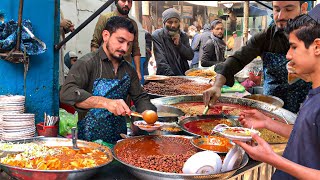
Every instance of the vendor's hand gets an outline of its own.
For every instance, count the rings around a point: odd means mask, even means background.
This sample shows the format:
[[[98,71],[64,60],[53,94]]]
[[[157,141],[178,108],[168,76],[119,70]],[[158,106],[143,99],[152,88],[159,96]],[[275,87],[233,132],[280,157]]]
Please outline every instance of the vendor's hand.
[[[107,103],[106,101],[106,109],[112,113],[117,116],[120,115],[125,116],[127,114],[131,114],[131,110],[130,109],[127,105],[123,99],[109,99]]]
[[[247,128],[251,128],[259,129],[266,128],[268,121],[270,118],[266,116],[262,113],[259,111],[255,109],[251,110],[245,110],[241,112],[240,111],[239,117],[238,119],[242,126],[246,127]]]
[[[212,87],[208,89],[203,92],[203,99],[205,106],[207,106],[212,107],[213,105],[218,99],[221,95],[221,88],[213,86],[214,87]]]
[[[237,144],[243,148],[248,154],[252,159],[263,162],[270,163],[270,161],[275,160],[273,159],[277,156],[276,154],[272,149],[270,145],[258,135],[254,133],[251,135],[253,139],[254,140],[259,144],[253,146],[249,145],[244,142],[234,140],[233,142],[236,144]]]
[[[173,42],[177,47],[180,43],[180,34],[179,33],[175,34],[172,38]]]

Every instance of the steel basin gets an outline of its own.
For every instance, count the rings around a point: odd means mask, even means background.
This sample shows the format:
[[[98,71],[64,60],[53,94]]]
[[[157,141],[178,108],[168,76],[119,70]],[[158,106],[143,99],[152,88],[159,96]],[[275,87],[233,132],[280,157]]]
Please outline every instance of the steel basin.
[[[249,157],[245,154],[243,159],[239,168],[229,171],[223,173],[206,175],[188,174],[169,173],[151,170],[146,169],[137,167],[126,163],[120,160],[115,153],[116,149],[121,149],[122,146],[127,143],[135,139],[140,138],[147,137],[145,136],[138,136],[136,137],[128,138],[117,142],[113,149],[113,155],[115,159],[121,163],[126,166],[130,173],[134,175],[138,178],[140,179],[161,180],[182,179],[180,180],[191,179],[225,179],[230,177],[238,170],[242,168],[248,163],[249,159]],[[192,137],[188,136],[172,135],[167,135],[167,137],[183,137],[187,138],[191,140]],[[149,137],[161,137],[161,135],[157,136],[158,135],[149,135]]]
[[[95,143],[81,140],[77,140],[78,147],[84,147],[97,148],[105,153],[109,157],[109,161],[104,164],[92,168],[88,168],[77,170],[41,170],[22,168],[8,165],[0,163],[0,168],[4,170],[8,174],[12,177],[17,179],[28,180],[67,180],[65,179],[72,180],[87,179],[98,172],[100,168],[104,167],[111,162],[113,158],[111,150],[108,147]],[[21,143],[36,142],[40,142],[47,146],[72,146],[72,140],[66,138],[46,137],[41,138],[33,138],[24,140],[10,141],[8,142]]]

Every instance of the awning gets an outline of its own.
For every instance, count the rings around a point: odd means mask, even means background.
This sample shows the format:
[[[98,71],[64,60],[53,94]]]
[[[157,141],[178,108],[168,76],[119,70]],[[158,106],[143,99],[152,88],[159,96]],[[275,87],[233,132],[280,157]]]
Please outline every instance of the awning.
[[[196,5],[207,6],[214,7],[218,7],[218,1],[183,1],[185,2]]]
[[[267,10],[264,10],[259,8],[255,6],[250,5],[249,8],[249,17],[267,16],[268,14]],[[243,17],[244,12],[243,11],[243,7],[237,9],[233,9],[234,12],[237,17]]]

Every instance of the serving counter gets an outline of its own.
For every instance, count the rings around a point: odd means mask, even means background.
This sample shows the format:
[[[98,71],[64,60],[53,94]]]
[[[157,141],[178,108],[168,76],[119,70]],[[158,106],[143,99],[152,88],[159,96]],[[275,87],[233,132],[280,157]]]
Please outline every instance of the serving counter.
[[[234,180],[242,179],[247,180],[251,180],[259,179],[266,180],[271,179],[271,177],[275,170],[275,168],[270,165],[263,163],[250,159],[247,165],[243,168],[237,171],[234,175],[227,179]],[[83,180],[87,179],[94,180],[104,180],[108,179],[125,180],[139,180],[139,179],[130,173],[126,166],[114,160],[114,161],[107,165],[99,169],[98,169],[97,173],[90,177],[77,177],[77,180]],[[282,154],[284,149],[286,145],[284,144],[277,144],[272,145],[272,147],[276,153],[281,154]],[[11,180],[14,178],[9,177],[5,172],[1,172],[0,175],[0,179],[3,180]]]

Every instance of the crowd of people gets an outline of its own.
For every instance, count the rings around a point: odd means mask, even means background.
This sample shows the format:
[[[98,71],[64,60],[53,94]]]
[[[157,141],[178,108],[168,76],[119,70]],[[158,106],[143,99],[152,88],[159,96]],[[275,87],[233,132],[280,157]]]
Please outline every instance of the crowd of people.
[[[216,76],[213,86],[209,89],[203,92],[203,100],[206,106],[213,106],[221,94],[222,85],[232,86],[234,82],[234,75],[241,70],[255,58],[259,55],[263,60],[264,94],[279,97],[284,101],[284,108],[294,113],[298,113],[297,120],[293,126],[274,121],[255,110],[241,112],[239,120],[244,127],[265,128],[290,139],[282,157],[273,152],[269,145],[256,134],[252,135],[258,144],[252,146],[238,141],[234,142],[239,145],[254,159],[269,163],[278,169],[272,179],[317,179],[320,174],[320,141],[320,109],[317,103],[320,97],[320,80],[318,75],[320,67],[320,5],[315,6],[311,11],[307,12],[308,4],[304,1],[272,1],[274,22],[265,30],[252,36],[242,47],[227,58],[225,58],[225,51],[233,48],[236,31],[226,44],[224,38],[224,26],[221,20],[217,19],[204,26],[201,35],[196,28],[191,27],[187,33],[180,30],[180,14],[173,8],[169,8],[162,13],[163,28],[155,30],[152,34],[146,34],[149,43],[148,48],[149,58],[153,53],[157,68],[156,74],[170,76],[181,76],[190,68],[215,65]],[[79,113],[79,138],[91,141],[98,139],[113,143],[120,139],[119,134],[127,131],[124,117],[132,112],[125,100],[129,94],[138,112],[156,109],[140,85],[140,48],[137,40],[138,32],[136,22],[129,18],[128,14],[132,5],[132,0],[119,0],[115,2],[117,9],[113,12],[101,15],[96,26],[91,44],[92,53],[81,60],[73,59],[78,57],[75,53],[69,51],[66,66],[70,69],[60,93],[61,102],[74,106]],[[288,83],[287,78],[289,68],[300,80],[292,84]],[[133,57],[135,68],[130,64]]]

